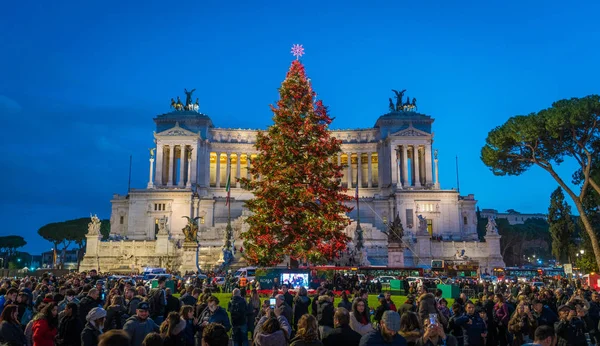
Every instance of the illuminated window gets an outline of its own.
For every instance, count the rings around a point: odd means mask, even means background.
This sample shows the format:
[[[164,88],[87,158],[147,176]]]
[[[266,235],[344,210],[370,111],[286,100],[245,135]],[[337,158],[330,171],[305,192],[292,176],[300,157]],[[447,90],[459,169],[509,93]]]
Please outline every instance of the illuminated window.
[[[433,233],[433,220],[431,219],[427,219],[427,229],[430,235],[434,234]]]

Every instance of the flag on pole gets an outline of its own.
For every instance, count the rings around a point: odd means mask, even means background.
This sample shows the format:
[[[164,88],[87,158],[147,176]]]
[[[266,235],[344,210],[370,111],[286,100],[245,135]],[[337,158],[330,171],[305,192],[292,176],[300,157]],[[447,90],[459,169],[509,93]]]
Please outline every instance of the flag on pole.
[[[230,174],[231,172],[229,170],[228,175],[226,186],[227,197],[226,198],[226,206],[229,205],[230,201]]]
[[[356,182],[355,198],[358,202],[359,196],[359,184],[358,177],[357,175]]]

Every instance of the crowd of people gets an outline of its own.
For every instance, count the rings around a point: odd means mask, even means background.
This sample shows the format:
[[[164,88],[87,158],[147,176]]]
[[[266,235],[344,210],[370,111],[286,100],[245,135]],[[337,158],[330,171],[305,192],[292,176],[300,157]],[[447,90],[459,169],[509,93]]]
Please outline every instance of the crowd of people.
[[[302,286],[293,295],[285,284],[274,288],[270,297],[261,299],[256,289],[235,288],[229,301],[222,304],[202,280],[196,280],[187,285],[181,282],[173,288],[166,287],[166,277],[159,277],[155,287],[147,290],[143,283],[124,278],[112,281],[100,277],[96,271],[59,277],[49,274],[2,281],[0,287],[0,345],[17,346],[122,346],[221,346],[230,345],[283,346],[376,345],[461,346],[556,345],[563,346],[600,345],[600,294],[579,282],[562,281],[556,289],[514,283],[489,286],[475,298],[463,294],[450,306],[441,291],[427,292],[426,287],[417,287],[417,292],[401,300],[387,292],[380,294],[376,306],[369,307],[369,291],[363,287],[353,291],[343,291],[338,298],[325,282],[312,297]]]

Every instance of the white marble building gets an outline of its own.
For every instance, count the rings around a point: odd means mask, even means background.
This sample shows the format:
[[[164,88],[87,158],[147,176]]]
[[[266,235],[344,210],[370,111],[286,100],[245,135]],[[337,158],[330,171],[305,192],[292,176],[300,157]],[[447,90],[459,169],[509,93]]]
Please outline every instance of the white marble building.
[[[83,268],[100,267],[101,271],[119,267],[157,265],[183,269],[195,269],[192,257],[184,258],[182,243],[183,236],[182,229],[186,224],[184,216],[199,217],[199,265],[204,268],[214,265],[219,257],[227,215],[225,186],[228,172],[232,173],[231,216],[237,248],[242,244],[238,237],[245,228],[243,202],[252,197],[232,178],[249,177],[249,168],[256,151],[254,147],[257,131],[248,129],[216,128],[208,116],[195,111],[174,111],[156,116],[155,148],[149,160],[149,181],[145,188],[131,190],[128,196],[116,195],[112,198],[111,233],[127,238],[121,241],[100,242],[95,235],[89,242]],[[455,252],[465,250],[465,255],[490,271],[492,267],[503,266],[497,235],[488,235],[485,243],[477,240],[475,204],[474,195],[460,196],[456,190],[443,189],[438,177],[437,150],[432,149],[433,135],[432,128],[433,118],[418,112],[390,112],[377,118],[373,128],[350,130],[332,130],[333,135],[344,142],[337,160],[346,167],[341,183],[353,195],[358,180],[361,201],[360,216],[369,262],[373,265],[388,264],[386,225],[398,212],[405,230],[403,258],[394,260],[394,265],[415,266],[429,266],[432,259],[455,259]],[[422,215],[427,221],[427,234],[417,234],[418,215]],[[157,235],[161,217],[166,217],[169,235]],[[353,221],[346,231],[352,237],[357,224]],[[357,218],[356,209],[347,215],[353,220]],[[432,241],[432,235],[441,240]]]

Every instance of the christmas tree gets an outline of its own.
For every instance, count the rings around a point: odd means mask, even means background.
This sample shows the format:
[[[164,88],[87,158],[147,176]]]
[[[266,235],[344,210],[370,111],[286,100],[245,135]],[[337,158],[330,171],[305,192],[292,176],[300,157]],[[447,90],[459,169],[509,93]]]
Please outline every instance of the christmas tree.
[[[352,199],[340,184],[342,166],[337,164],[337,155],[340,151],[341,141],[331,136],[328,129],[332,119],[328,116],[326,108],[313,91],[303,65],[299,60],[294,60],[279,90],[281,99],[272,107],[274,124],[264,133],[259,131],[255,145],[259,153],[253,161],[250,172],[253,179],[242,179],[243,187],[253,192],[254,198],[247,202],[246,206],[253,214],[246,219],[250,229],[243,234],[246,259],[252,264],[266,266],[279,265],[288,255],[293,260],[315,263],[325,263],[333,259],[344,250],[349,239],[343,231],[350,221],[345,214],[352,209],[343,203]],[[295,45],[293,51],[297,57],[302,55],[302,47]]]

